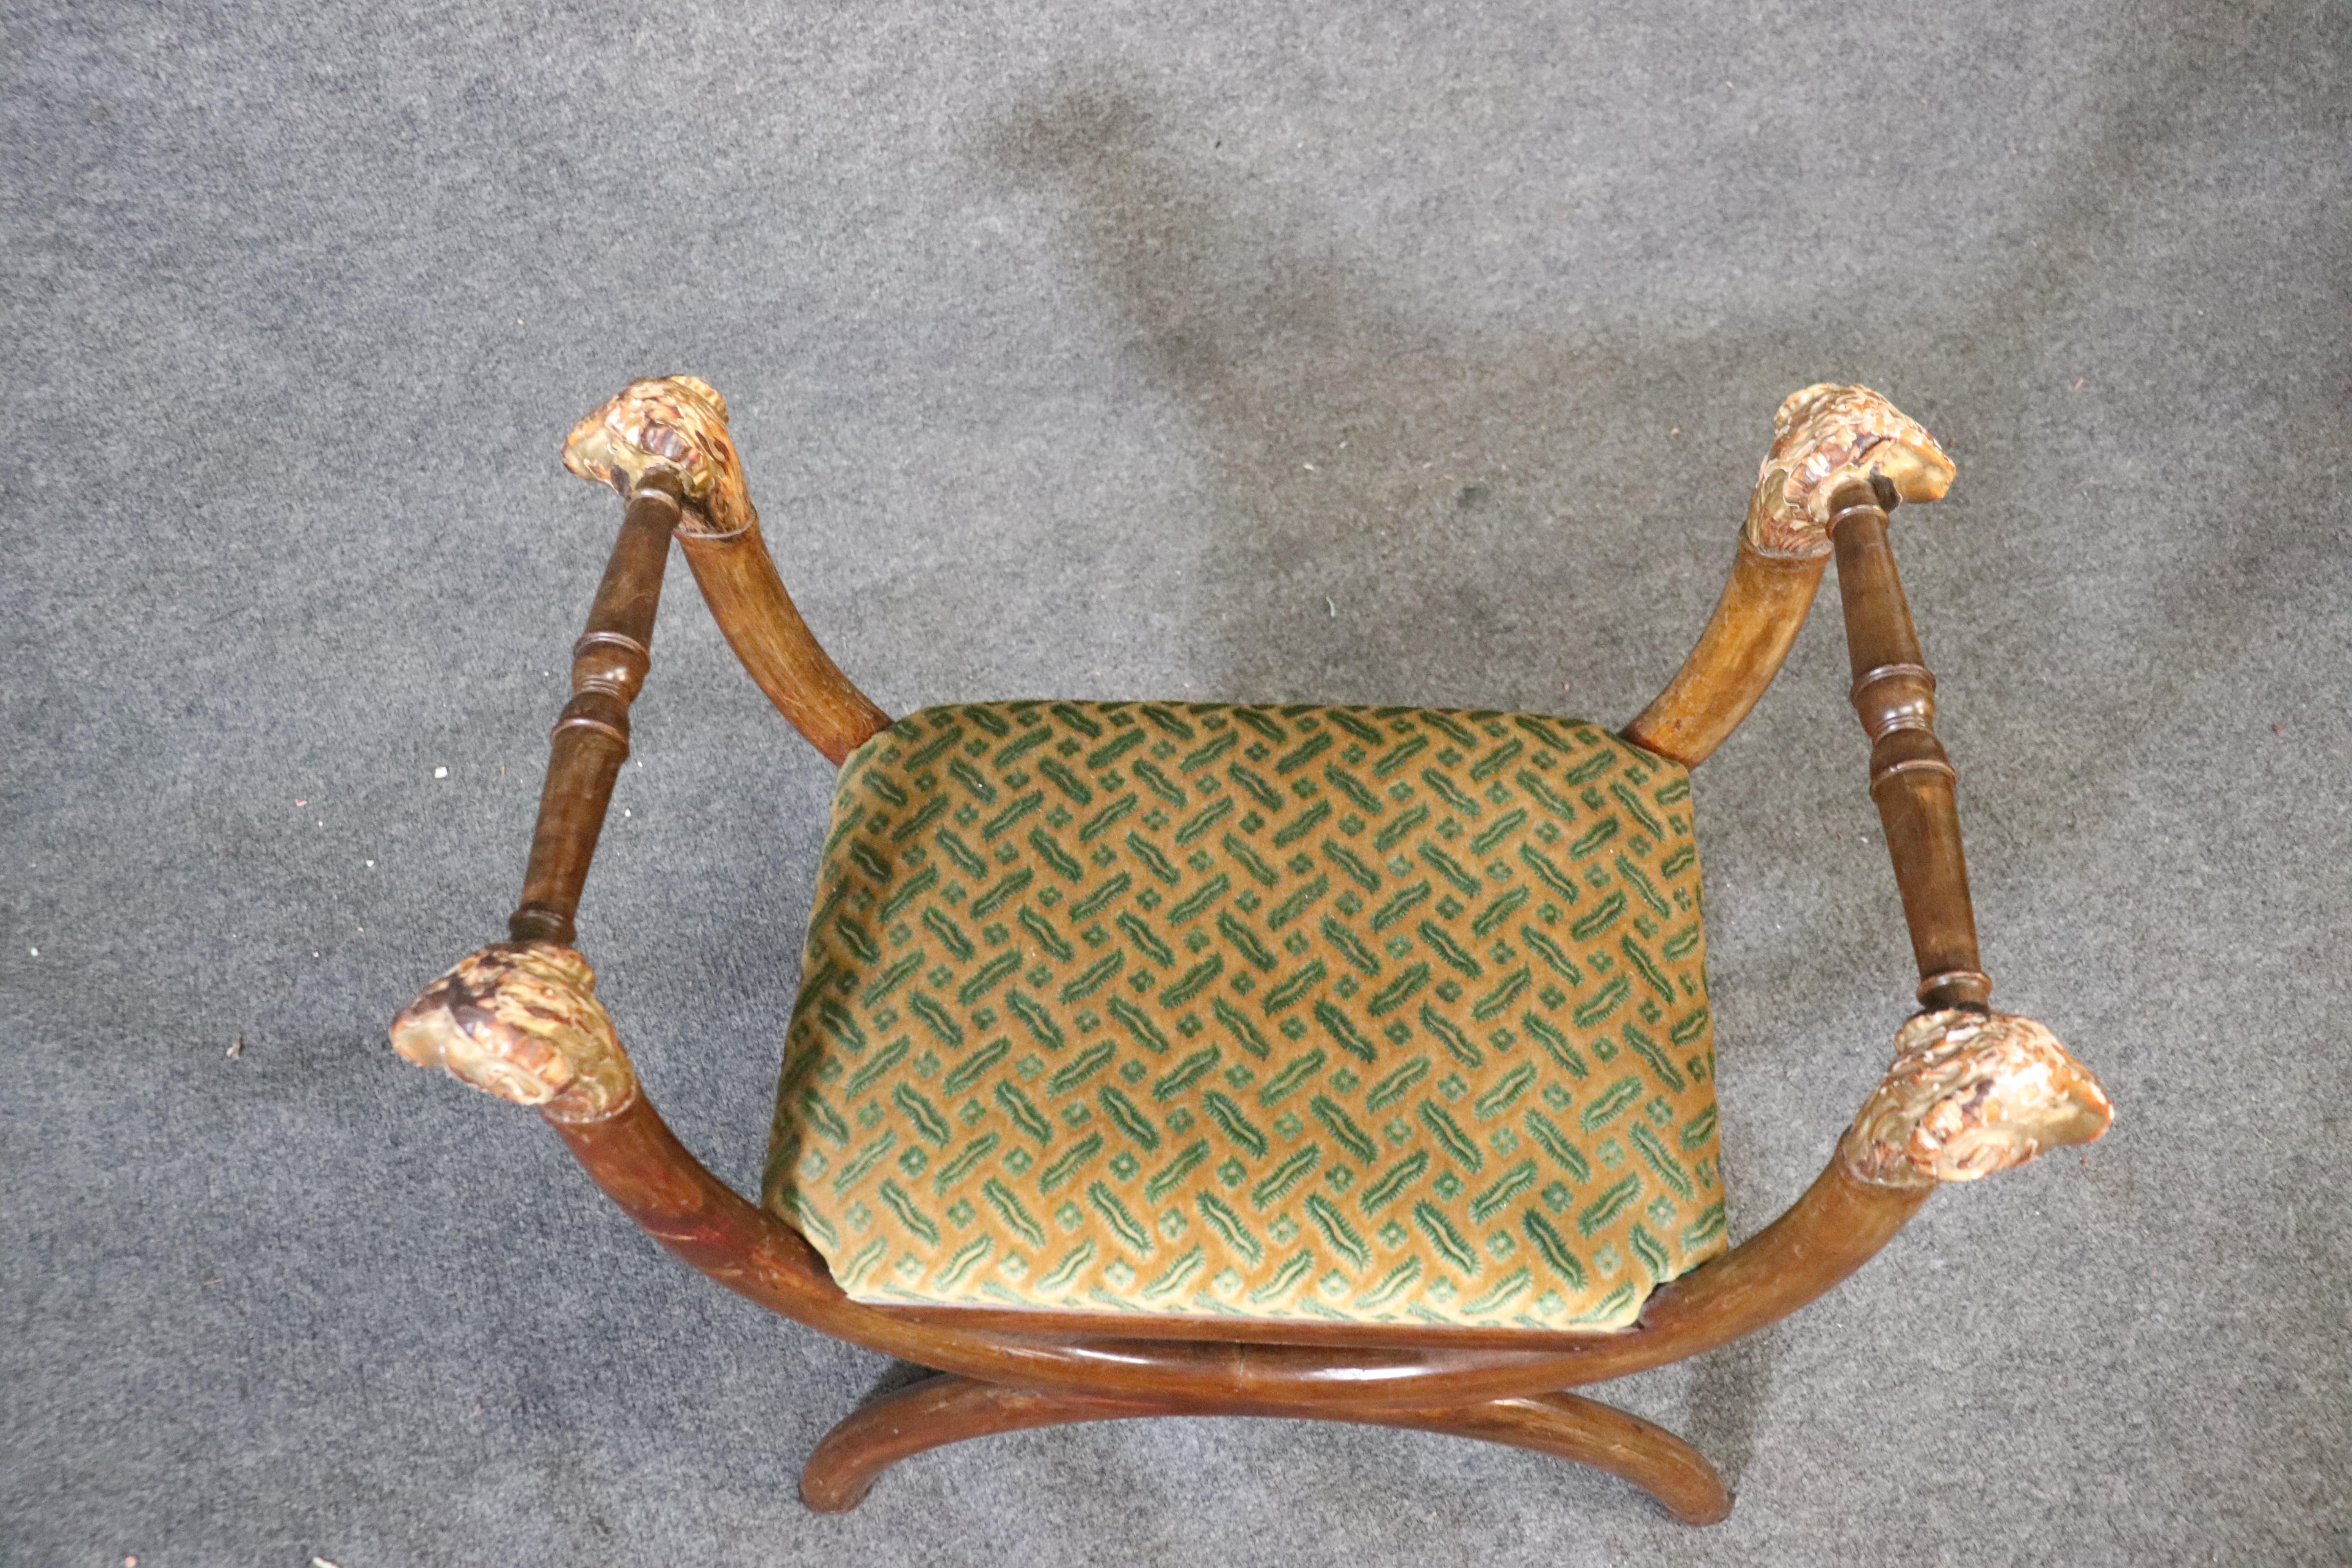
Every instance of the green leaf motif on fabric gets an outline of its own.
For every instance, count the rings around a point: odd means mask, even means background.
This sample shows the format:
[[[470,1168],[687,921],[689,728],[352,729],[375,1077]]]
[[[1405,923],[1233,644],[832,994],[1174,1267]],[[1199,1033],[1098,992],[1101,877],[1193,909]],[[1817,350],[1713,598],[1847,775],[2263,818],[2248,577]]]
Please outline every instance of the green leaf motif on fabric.
[[[1696,857],[1685,772],[1589,724],[1546,716],[1390,710],[1023,701],[923,710],[873,739],[844,768],[827,835],[772,1138],[764,1201],[822,1251],[845,1289],[863,1300],[1541,1329],[1623,1327],[1651,1290],[1726,1247]]]

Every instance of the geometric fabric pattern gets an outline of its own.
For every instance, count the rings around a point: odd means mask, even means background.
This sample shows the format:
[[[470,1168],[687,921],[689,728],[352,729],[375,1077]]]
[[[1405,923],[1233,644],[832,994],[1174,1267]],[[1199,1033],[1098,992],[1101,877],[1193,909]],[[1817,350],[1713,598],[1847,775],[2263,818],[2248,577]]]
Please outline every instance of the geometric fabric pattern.
[[[818,1247],[845,1291],[858,1300],[1251,1319],[1591,1330],[1632,1324],[1651,1290],[1725,1248],[1698,868],[1685,770],[1587,723],[1549,717],[1420,710],[1028,701],[926,709],[866,742],[840,773],[781,1082],[763,1200]]]

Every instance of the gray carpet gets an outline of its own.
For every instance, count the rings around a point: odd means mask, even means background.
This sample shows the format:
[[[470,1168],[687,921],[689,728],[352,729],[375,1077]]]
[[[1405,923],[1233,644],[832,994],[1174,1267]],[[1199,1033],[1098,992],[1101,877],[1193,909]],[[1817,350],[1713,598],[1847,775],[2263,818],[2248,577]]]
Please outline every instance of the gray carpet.
[[[10,4],[0,54],[9,521],[0,614],[0,1563],[2307,1563],[2352,1560],[2352,1230],[2342,1197],[2351,882],[2346,145],[2351,11],[2329,4],[1830,5],[870,5],[863,7]],[[1731,1521],[1695,1533],[1600,1474],[1438,1436],[1259,1421],[1161,1421],[1007,1436],[913,1460],[845,1520],[801,1510],[796,1467],[828,1425],[904,1369],[761,1313],[667,1260],[593,1194],[537,1119],[399,1064],[382,1027],[423,981],[502,929],[565,667],[618,510],[556,466],[567,424],[634,375],[677,368],[722,387],[784,573],[833,650],[885,706],[1017,694],[1429,703],[1629,717],[1675,667],[1714,597],[1777,401],[1814,379],[1867,380],[1947,439],[1962,478],[1896,530],[1958,765],[1980,922],[2004,1005],[2044,1018],[2105,1079],[2120,1111],[2107,1142],[1941,1197],[1862,1276],[1768,1334],[1602,1392],[1696,1439],[1738,1489]],[[679,571],[582,927],[656,1100],[722,1177],[754,1182],[829,777],[740,675]],[[1735,1232],[1759,1227],[1799,1192],[1883,1065],[1911,971],[1867,797],[1832,597],[1756,717],[1698,778]]]

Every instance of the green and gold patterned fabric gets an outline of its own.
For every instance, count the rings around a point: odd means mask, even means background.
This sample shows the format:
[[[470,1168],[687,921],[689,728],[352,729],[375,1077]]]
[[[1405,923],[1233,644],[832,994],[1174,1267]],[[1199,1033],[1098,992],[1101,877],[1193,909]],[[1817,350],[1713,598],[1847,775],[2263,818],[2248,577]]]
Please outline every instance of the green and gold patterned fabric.
[[[936,708],[910,715],[856,751],[841,772],[788,1042],[765,1185],[767,1206],[809,1236],[846,1292],[860,1300],[1304,1321],[1586,1329],[1632,1323],[1647,1294],[1725,1246],[1697,861],[1685,770],[1580,721],[1489,712],[1036,701]]]

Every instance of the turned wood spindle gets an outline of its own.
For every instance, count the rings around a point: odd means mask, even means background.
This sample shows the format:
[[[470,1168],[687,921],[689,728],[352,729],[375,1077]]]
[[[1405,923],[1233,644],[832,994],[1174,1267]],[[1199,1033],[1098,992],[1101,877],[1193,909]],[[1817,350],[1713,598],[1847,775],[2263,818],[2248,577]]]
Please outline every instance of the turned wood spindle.
[[[1926,665],[1892,552],[1885,495],[1858,481],[1843,488],[1832,500],[1830,521],[1853,674],[1851,700],[1872,743],[1869,788],[1881,817],[1921,976],[1916,996],[1926,1008],[1989,1008],[1992,983],[1981,967],[1955,801],[1956,772],[1934,731],[1936,680]]]
[[[573,658],[571,696],[551,734],[551,753],[520,902],[508,921],[512,940],[573,945],[577,908],[619,770],[629,754],[629,710],[650,668],[650,646],[672,534],[681,516],[680,489],[674,475],[648,474],[629,496],[622,525]]]

